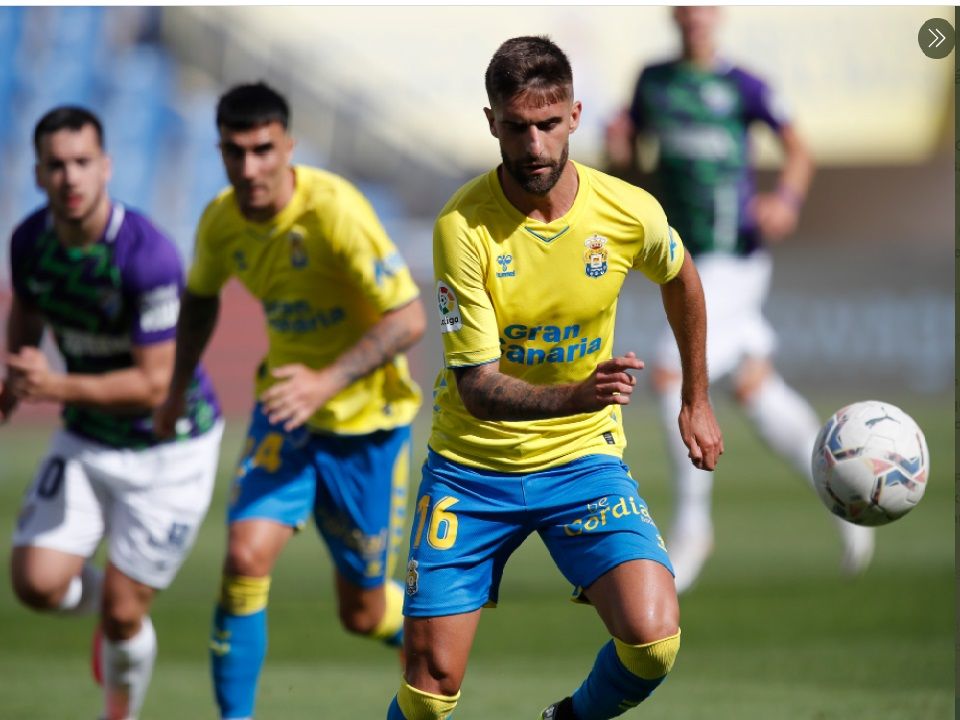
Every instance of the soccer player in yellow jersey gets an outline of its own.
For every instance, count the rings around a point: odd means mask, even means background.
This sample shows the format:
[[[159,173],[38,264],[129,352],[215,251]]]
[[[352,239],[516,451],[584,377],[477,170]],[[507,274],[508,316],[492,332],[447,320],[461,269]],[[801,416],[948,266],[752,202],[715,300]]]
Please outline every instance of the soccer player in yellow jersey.
[[[612,635],[582,685],[570,696],[544,710],[540,718],[590,720],[616,717],[644,700],[669,673],[680,645],[679,612],[670,561],[638,487],[621,458],[626,443],[619,407],[629,403],[642,362],[633,352],[613,356],[613,328],[618,295],[629,270],[636,269],[661,286],[664,306],[683,360],[684,378],[679,425],[694,465],[712,471],[724,447],[709,400],[705,361],[705,309],[698,274],[658,203],[648,193],[568,159],[569,136],[578,126],[582,105],[574,99],[571,68],[565,54],[546,37],[521,37],[506,41],[494,54],[486,73],[489,130],[500,143],[502,165],[462,187],[441,211],[433,234],[436,289],[446,363],[436,383],[433,427],[412,529],[404,609],[406,664],[403,682],[387,713],[388,720],[447,720],[455,709],[482,606],[494,605],[507,557],[535,530],[580,599],[592,604]]]
[[[194,258],[178,322],[175,370],[167,401],[154,418],[159,433],[170,432],[180,416],[187,382],[215,327],[220,289],[232,274],[264,305],[270,348],[258,371],[256,404],[229,511],[228,549],[211,642],[211,659],[216,694],[222,718],[247,718],[253,715],[257,682],[267,646],[266,611],[271,569],[286,543],[311,514],[333,557],[340,619],[347,630],[398,646],[402,641],[402,587],[389,579],[392,555],[400,537],[405,509],[411,423],[421,401],[401,353],[421,338],[426,322],[417,289],[404,262],[363,196],[344,179],[314,168],[290,165],[294,141],[288,133],[289,111],[285,98],[263,83],[234,87],[221,98],[216,113],[223,163],[231,185],[209,204],[199,224]]]

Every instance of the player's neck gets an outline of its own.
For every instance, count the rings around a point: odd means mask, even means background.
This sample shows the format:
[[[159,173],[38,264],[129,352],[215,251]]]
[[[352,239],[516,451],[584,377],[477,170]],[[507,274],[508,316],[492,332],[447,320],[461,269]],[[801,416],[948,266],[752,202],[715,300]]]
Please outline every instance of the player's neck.
[[[714,44],[695,47],[688,46],[683,49],[683,60],[697,68],[703,70],[709,70],[713,69],[717,61],[717,52]]]
[[[502,165],[498,168],[498,175],[505,197],[514,207],[529,218],[546,223],[552,222],[566,214],[575,202],[579,186],[579,178],[574,164],[568,160],[557,183],[544,195],[533,194],[525,191]]]
[[[296,189],[296,171],[291,167],[285,176],[275,199],[269,206],[261,208],[247,208],[241,207],[241,213],[247,221],[257,223],[266,223],[271,221],[285,209],[294,197]]]
[[[84,247],[94,244],[103,236],[110,218],[111,206],[109,199],[105,194],[87,216],[78,221],[66,221],[53,216],[53,224],[56,236],[60,243],[68,247]]]

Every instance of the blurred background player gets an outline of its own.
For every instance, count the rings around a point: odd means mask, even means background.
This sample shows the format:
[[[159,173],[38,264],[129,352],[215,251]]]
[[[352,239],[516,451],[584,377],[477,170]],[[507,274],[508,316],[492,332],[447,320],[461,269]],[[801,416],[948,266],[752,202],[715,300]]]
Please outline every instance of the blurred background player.
[[[626,444],[620,407],[629,403],[642,362],[633,352],[613,357],[613,331],[617,301],[629,270],[639,270],[661,287],[664,307],[683,357],[683,401],[677,416],[693,463],[707,471],[714,468],[723,444],[707,395],[704,300],[696,270],[672,232],[660,205],[647,192],[569,160],[569,136],[578,128],[582,104],[575,100],[571,67],[565,53],[546,37],[517,37],[500,45],[486,71],[489,131],[498,141],[503,163],[462,187],[440,212],[434,231],[434,262],[445,366],[436,380],[433,426],[417,502],[408,563],[405,633],[406,665],[404,680],[388,711],[388,720],[447,720],[455,710],[482,607],[496,604],[504,565],[523,540],[536,530],[580,600],[592,603],[610,634],[587,678],[572,696],[548,707],[540,717],[552,720],[599,720],[616,717],[646,699],[669,673],[680,645],[679,612],[674,581],[663,542],[622,456]],[[535,279],[550,278],[551,289]]]
[[[8,420],[19,402],[62,402],[63,428],[55,434],[24,501],[14,536],[11,566],[13,589],[22,603],[37,610],[73,614],[100,612],[94,671],[105,690],[105,717],[111,720],[137,717],[143,703],[156,655],[156,636],[148,613],[155,591],[169,586],[188,552],[210,503],[223,426],[210,383],[198,368],[184,380],[185,398],[171,441],[158,441],[152,433],[151,411],[163,400],[174,366],[174,332],[184,274],[175,246],[143,216],[110,199],[106,187],[112,171],[99,119],[83,108],[64,106],[49,111],[35,127],[36,181],[49,203],[29,216],[12,234],[11,265],[14,293],[7,329],[7,374],[0,393],[0,420]],[[46,326],[51,328],[66,365],[65,374],[51,368],[39,347]],[[105,536],[109,545],[106,573],[87,562]]]
[[[639,76],[631,105],[607,129],[607,151],[613,167],[623,170],[636,163],[636,135],[651,134],[658,140],[660,197],[671,221],[678,230],[689,252],[696,257],[707,302],[709,326],[707,354],[711,381],[732,374],[735,396],[763,440],[811,483],[810,457],[820,422],[809,403],[785,383],[771,363],[776,337],[761,312],[770,282],[771,258],[763,243],[777,243],[793,232],[813,173],[813,164],[803,141],[766,83],[720,58],[714,41],[721,11],[716,7],[679,7],[673,13],[682,41],[682,58],[645,68]],[[667,542],[680,593],[692,585],[713,548],[714,534],[710,511],[713,476],[690,465],[675,422],[680,395],[680,361],[667,328],[659,339],[651,376],[658,397],[676,484],[675,516]],[[785,156],[776,191],[756,193],[747,130],[755,120],[767,124],[778,136]],[[834,518],[843,543],[842,571],[857,574],[871,562],[874,545],[873,531]]]
[[[159,431],[168,432],[180,411],[187,382],[215,328],[221,288],[234,274],[263,305],[268,326],[269,352],[258,370],[256,402],[229,512],[229,543],[211,642],[211,657],[216,695],[222,718],[252,717],[258,680],[267,646],[266,610],[272,567],[286,543],[312,514],[333,558],[340,620],[347,630],[398,646],[402,643],[402,587],[388,578],[405,513],[411,424],[421,400],[402,353],[423,336],[425,320],[417,289],[404,262],[364,197],[343,178],[311,167],[290,165],[294,142],[288,132],[289,110],[286,100],[266,84],[237,85],[220,98],[216,117],[222,160],[231,185],[209,204],[199,224],[194,257],[179,318],[176,367],[168,399],[156,416]]]

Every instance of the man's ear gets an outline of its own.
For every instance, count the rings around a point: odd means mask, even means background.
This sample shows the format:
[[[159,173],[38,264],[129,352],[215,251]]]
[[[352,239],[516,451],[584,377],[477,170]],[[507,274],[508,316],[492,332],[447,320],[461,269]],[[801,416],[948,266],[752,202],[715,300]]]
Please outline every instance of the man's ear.
[[[496,129],[494,111],[490,108],[484,107],[484,113],[487,119],[490,133],[493,137],[498,138],[498,135]]]

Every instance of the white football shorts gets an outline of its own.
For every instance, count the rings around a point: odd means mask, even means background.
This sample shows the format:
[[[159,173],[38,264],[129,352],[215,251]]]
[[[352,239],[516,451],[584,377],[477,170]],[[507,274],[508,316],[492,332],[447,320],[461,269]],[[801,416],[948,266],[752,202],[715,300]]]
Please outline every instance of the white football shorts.
[[[212,497],[223,428],[222,419],[211,430],[199,437],[143,449],[120,449],[102,445],[61,429],[56,433],[30,487],[25,494],[13,540],[14,546],[38,546],[86,557],[92,556],[103,538],[107,538],[109,560],[124,574],[157,590],[169,586],[193,544]]]
[[[708,372],[712,381],[733,372],[745,357],[769,358],[776,348],[776,338],[772,328],[762,314],[762,307],[768,293],[772,270],[772,258],[768,252],[758,251],[746,257],[711,254],[702,255],[695,260],[704,290],[707,312],[707,354]],[[680,360],[674,335],[666,323],[657,340],[655,365],[680,372]]]

